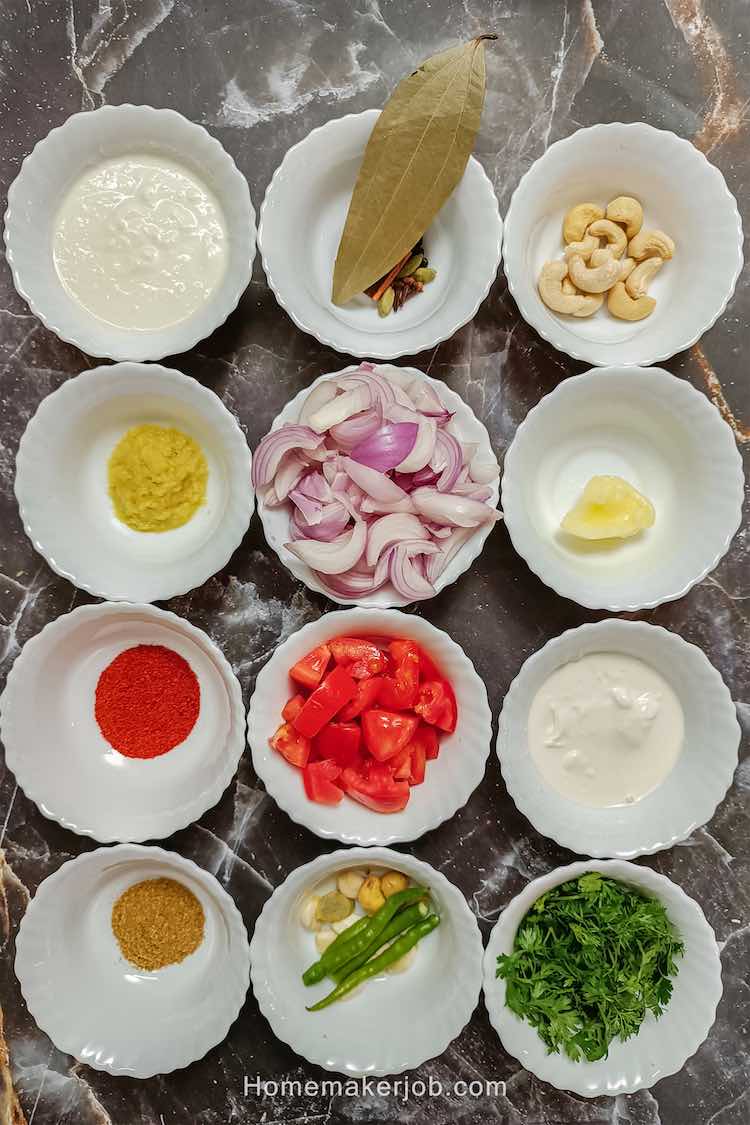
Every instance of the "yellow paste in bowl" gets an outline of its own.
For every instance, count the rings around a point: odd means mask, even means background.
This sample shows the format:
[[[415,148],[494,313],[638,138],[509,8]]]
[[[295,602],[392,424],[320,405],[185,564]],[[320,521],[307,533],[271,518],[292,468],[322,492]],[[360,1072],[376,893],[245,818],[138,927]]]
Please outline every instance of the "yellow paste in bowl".
[[[181,527],[189,521],[205,500],[208,469],[205,457],[198,443],[179,429],[144,423],[128,430],[118,443],[109,459],[108,470],[109,493],[117,517],[133,530],[144,532],[161,532]]]

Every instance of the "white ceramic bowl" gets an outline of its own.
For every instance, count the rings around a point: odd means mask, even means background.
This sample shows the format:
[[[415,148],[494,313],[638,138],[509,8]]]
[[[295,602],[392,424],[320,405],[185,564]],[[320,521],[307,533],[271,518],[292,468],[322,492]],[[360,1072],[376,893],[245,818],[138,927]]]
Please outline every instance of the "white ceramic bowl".
[[[389,582],[372,594],[351,598],[335,593],[322,584],[312,570],[284,547],[290,540],[291,509],[288,504],[272,508],[265,507],[260,494],[257,498],[258,511],[267,541],[286,568],[309,588],[342,605],[359,605],[383,608],[403,607],[412,603],[398,593]],[[486,428],[460,396],[445,384],[411,367],[398,367],[399,371],[427,381],[438,394],[448,410],[455,414],[450,428],[462,441],[477,443],[477,455],[483,463],[498,464]],[[435,583],[436,594],[455,582],[471,565],[480,554],[494,524],[488,522],[479,526],[476,531],[457,552]],[[274,420],[270,430],[276,430],[284,425],[296,423],[308,394],[324,380],[335,379],[357,369],[355,364],[338,371],[324,374],[297,394]],[[496,508],[500,489],[498,476],[490,485],[492,492],[487,503]],[[387,371],[388,365],[375,366],[375,371]]]
[[[218,800],[234,774],[244,747],[245,719],[240,685],[220,650],[206,634],[178,616],[146,604],[108,603],[83,606],[51,622],[25,645],[12,668],[0,704],[0,730],[8,764],[24,792],[47,817],[80,834],[105,842],[163,838],[195,821]],[[102,672],[120,652],[137,644],[163,645],[185,657],[198,679],[200,690],[200,716],[183,743],[157,758],[143,760],[119,754],[103,737],[94,714],[95,689]]]
[[[154,360],[186,351],[215,330],[235,308],[250,279],[255,252],[255,215],[246,181],[218,140],[173,110],[125,104],[74,114],[39,142],[25,160],[9,190],[5,224],[6,255],[17,291],[47,328],[90,355],[115,359]],[[222,281],[204,305],[186,320],[161,330],[139,331],[117,328],[92,315],[68,294],[60,282],[52,257],[52,240],[58,208],[67,190],[88,168],[115,156],[144,153],[165,155],[191,169],[211,189],[220,204],[228,232],[228,262]]]
[[[41,883],[22,918],[16,942],[15,968],[29,1012],[59,1050],[100,1071],[133,1078],[148,1078],[187,1066],[223,1040],[238,1015],[249,985],[249,948],[246,930],[236,905],[214,877],[187,859],[161,848],[124,844],[87,853],[67,862]],[[111,927],[111,910],[118,897],[135,882],[164,877],[183,883],[199,899],[205,914],[204,940],[199,948],[182,962],[154,972],[142,971],[124,960]]]
[[[684,381],[659,368],[612,367],[592,370],[565,380],[526,415],[505,457],[502,487],[503,514],[514,547],[547,586],[584,606],[618,612],[649,608],[680,597],[708,574],[725,554],[740,524],[744,482],[742,465],[732,432],[706,397]],[[592,476],[601,474],[621,476],[651,500],[657,513],[654,526],[643,533],[618,543],[576,540],[560,531],[560,522]]]
[[[396,1075],[441,1054],[469,1021],[478,999],[482,974],[482,943],[477,923],[461,892],[433,867],[411,856],[383,848],[342,850],[321,857],[293,872],[268,900],[256,924],[250,948],[253,992],[276,1037],[310,1062],[350,1077]],[[330,980],[306,988],[301,979],[302,971],[318,957],[312,934],[300,927],[299,908],[311,890],[339,871],[357,866],[400,870],[416,883],[429,887],[442,923],[417,945],[417,957],[409,969],[396,975],[385,973],[366,982],[356,993],[318,1012],[307,1012],[305,1007],[321,999],[334,986]]]
[[[84,590],[109,599],[147,602],[168,599],[202,584],[226,564],[247,530],[254,506],[249,449],[235,418],[214,393],[180,372],[153,364],[123,363],[95,368],[70,379],[42,401],[23,434],[17,455],[15,490],[26,534],[54,570]],[[187,524],[167,532],[145,533],[132,530],[117,518],[108,494],[107,463],[116,444],[129,428],[146,422],[175,427],[193,437],[202,448],[209,467],[206,500]]]
[[[672,133],[640,122],[599,124],[583,129],[551,145],[520,180],[507,213],[503,250],[504,267],[510,289],[525,320],[558,349],[575,358],[599,365],[653,365],[692,345],[716,322],[730,300],[743,263],[743,232],[737,205],[720,171],[689,142]],[[578,202],[593,201],[604,207],[617,195],[634,195],[644,207],[644,228],[662,228],[677,243],[674,258],[666,263],[648,290],[657,300],[656,310],[647,319],[632,324],[612,317],[604,306],[590,318],[582,319],[556,314],[546,307],[537,292],[537,280],[544,261],[563,257],[562,224],[565,213]]]
[[[280,645],[258,675],[248,714],[248,739],[256,772],[277,804],[295,821],[322,837],[367,846],[414,840],[453,816],[467,801],[483,777],[491,738],[491,717],[485,686],[464,651],[442,631],[422,618],[392,610],[355,609],[330,613],[303,627]],[[426,650],[454,688],[458,707],[458,722],[454,734],[441,736],[439,758],[428,762],[424,783],[412,788],[408,804],[400,813],[380,814],[345,796],[337,807],[310,801],[303,790],[302,772],[269,747],[269,740],[282,721],[281,710],[293,691],[288,671],[301,657],[325,641],[341,635],[403,637],[414,640]]]
[[[665,629],[642,622],[613,619],[575,628],[552,640],[525,662],[505,696],[499,724],[497,752],[506,786],[517,807],[541,833],[579,854],[600,857],[630,858],[670,848],[710,819],[730,786],[737,765],[740,731],[730,694],[720,675],[700,649]],[[555,670],[590,653],[618,653],[638,658],[658,671],[676,692],[685,720],[684,748],[672,771],[655,791],[635,804],[596,809],[571,800],[549,786],[539,772],[528,749],[528,714],[536,693]]]
[[[472,319],[496,276],[500,260],[502,226],[497,199],[491,183],[478,161],[471,157],[461,181],[425,234],[425,249],[431,266],[438,270],[436,279],[397,313],[381,319],[373,302],[363,294],[340,308],[331,302],[331,286],[337,249],[365,147],[380,111],[374,109],[330,121],[315,130],[288,151],[268,187],[260,213],[258,240],[267,279],[279,302],[299,327],[340,352],[364,358],[392,359],[434,347]]]
[[[680,1070],[706,1038],[713,1023],[722,992],[720,959],[715,937],[699,905],[675,883],[645,867],[617,860],[577,863],[557,869],[529,883],[503,911],[493,929],[484,956],[484,994],[490,1020],[507,1052],[519,1061],[525,1069],[559,1089],[587,1097],[624,1095],[646,1088]],[[495,977],[498,954],[511,952],[517,928],[534,902],[547,890],[592,870],[629,884],[660,900],[686,945],[673,981],[674,992],[666,1009],[658,1021],[649,1011],[637,1035],[624,1042],[613,1040],[606,1060],[573,1062],[563,1054],[550,1054],[535,1029],[505,1006],[505,982]]]

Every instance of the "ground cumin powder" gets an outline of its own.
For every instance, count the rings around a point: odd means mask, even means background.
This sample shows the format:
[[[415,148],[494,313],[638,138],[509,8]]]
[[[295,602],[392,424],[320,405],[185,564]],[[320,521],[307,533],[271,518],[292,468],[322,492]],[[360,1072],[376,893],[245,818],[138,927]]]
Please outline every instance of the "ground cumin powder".
[[[205,920],[203,909],[195,895],[182,884],[170,878],[161,877],[132,884],[116,901],[112,911],[111,925],[123,956],[132,964],[143,970],[153,971],[182,961],[199,947],[203,939]]]

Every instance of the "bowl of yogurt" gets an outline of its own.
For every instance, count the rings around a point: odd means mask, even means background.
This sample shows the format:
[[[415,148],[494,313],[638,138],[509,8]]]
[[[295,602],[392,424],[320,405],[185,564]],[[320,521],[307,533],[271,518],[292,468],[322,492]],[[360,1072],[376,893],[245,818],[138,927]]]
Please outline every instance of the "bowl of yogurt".
[[[516,805],[538,831],[580,855],[629,859],[672,847],[710,819],[729,788],[737,765],[740,730],[731,696],[721,676],[701,650],[670,631],[642,622],[611,619],[570,630],[549,642],[525,662],[506,695],[499,722],[497,753],[508,791]]]
[[[16,289],[47,328],[90,355],[115,359],[154,360],[187,350],[216,329],[235,308],[250,279],[256,243],[255,215],[246,181],[220,143],[202,128],[172,110],[123,104],[75,114],[34,146],[9,189],[4,233],[7,257]]]

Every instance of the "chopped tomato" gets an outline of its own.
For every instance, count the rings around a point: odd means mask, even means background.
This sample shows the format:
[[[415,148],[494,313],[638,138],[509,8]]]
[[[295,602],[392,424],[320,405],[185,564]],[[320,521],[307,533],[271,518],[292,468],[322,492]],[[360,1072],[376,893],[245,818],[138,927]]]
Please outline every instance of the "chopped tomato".
[[[412,709],[417,700],[419,681],[419,649],[413,642],[402,640],[394,640],[389,647],[394,670],[394,674],[385,676],[379,693],[378,700],[382,707],[394,711]]]
[[[282,710],[282,716],[287,722],[291,722],[298,715],[305,703],[305,698],[302,694],[297,694],[289,699]]]
[[[358,680],[356,687],[356,693],[354,697],[341,711],[338,716],[339,720],[343,722],[349,722],[374,705],[378,697],[382,680],[381,676]]]
[[[425,746],[419,741],[413,740],[407,749],[410,749],[411,767],[408,781],[411,786],[420,784],[424,781],[426,764]]]
[[[387,666],[387,658],[380,648],[373,642],[358,638],[350,637],[338,637],[330,642],[330,648],[336,663],[346,665],[351,675],[356,679],[364,679],[382,674]]]
[[[412,760],[410,747],[411,743],[398,753],[399,754],[389,760],[388,764],[392,770],[393,776],[396,780],[408,780],[411,774],[412,764]]]
[[[439,754],[439,740],[437,732],[435,728],[424,723],[421,723],[412,741],[412,745],[416,742],[420,742],[425,751],[425,756],[426,760],[433,760],[437,758]]]
[[[292,679],[311,690],[315,688],[321,681],[330,661],[331,651],[328,645],[322,644],[307,654],[292,667],[289,674]]]
[[[376,761],[383,762],[397,755],[411,740],[419,724],[419,720],[413,716],[391,711],[373,709],[365,712],[362,717],[362,727],[365,745]]]
[[[293,722],[295,729],[307,738],[312,738],[354,697],[356,690],[356,682],[344,666],[336,666],[307,699],[303,707]]]
[[[343,798],[344,793],[340,787],[333,782],[339,778],[341,770],[338,764],[330,759],[309,763],[303,771],[303,782],[306,794],[309,799],[320,803],[334,805],[338,804]]]
[[[302,768],[307,764],[311,749],[311,741],[294,730],[290,723],[285,722],[277,730],[269,741],[272,748],[281,754],[290,764]]]
[[[391,813],[401,811],[408,803],[410,792],[408,781],[395,779],[388,768],[374,762],[372,767],[365,776],[352,769],[342,771],[340,782],[348,795],[362,804],[380,813]]]
[[[333,759],[341,768],[353,766],[357,767],[363,760],[359,751],[361,739],[361,729],[356,723],[332,723],[325,725],[314,741],[315,757],[321,759]]]
[[[415,712],[423,718],[425,722],[451,733],[455,730],[457,719],[457,706],[455,696],[449,683],[443,680],[433,680],[422,683],[419,690],[419,698],[414,708]]]
[[[434,680],[440,681],[444,678],[439,670],[425,650],[420,647],[419,651],[420,677],[421,681]]]

